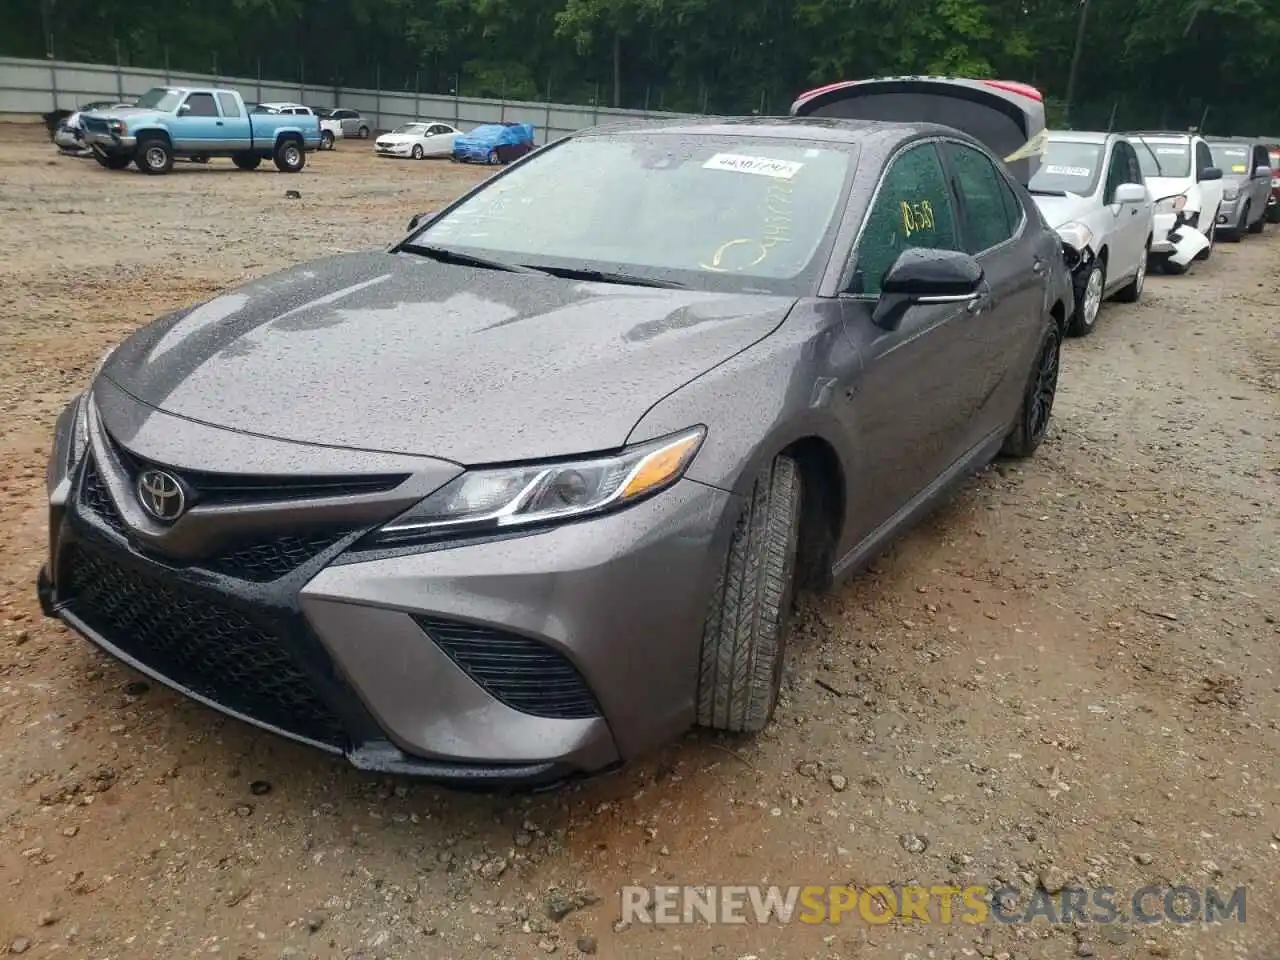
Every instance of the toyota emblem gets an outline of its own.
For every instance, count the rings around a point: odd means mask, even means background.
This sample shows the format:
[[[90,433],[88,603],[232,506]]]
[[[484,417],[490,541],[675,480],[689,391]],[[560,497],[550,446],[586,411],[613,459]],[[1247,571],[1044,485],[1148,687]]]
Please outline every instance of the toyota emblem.
[[[172,522],[181,516],[185,508],[185,496],[181,485],[175,477],[163,471],[148,468],[139,475],[136,483],[139,502],[149,515],[161,522]]]

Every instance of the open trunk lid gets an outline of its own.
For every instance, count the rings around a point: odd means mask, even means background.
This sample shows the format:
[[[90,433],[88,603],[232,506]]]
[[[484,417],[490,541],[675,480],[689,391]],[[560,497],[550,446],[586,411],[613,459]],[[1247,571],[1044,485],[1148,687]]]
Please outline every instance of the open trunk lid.
[[[792,104],[790,115],[902,122],[932,122],[958,129],[981,141],[1005,161],[1015,177],[1025,185],[1038,169],[1045,142],[1045,113],[1043,95],[1033,86],[1010,81],[963,79],[936,77],[892,77],[840,82],[805,92]]]

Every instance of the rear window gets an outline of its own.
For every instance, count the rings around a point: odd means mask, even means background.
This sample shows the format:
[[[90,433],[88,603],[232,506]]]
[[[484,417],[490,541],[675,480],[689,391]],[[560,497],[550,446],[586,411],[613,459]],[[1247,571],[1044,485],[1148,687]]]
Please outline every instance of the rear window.
[[[1249,172],[1250,151],[1247,146],[1217,143],[1209,143],[1210,149],[1215,166],[1222,170],[1225,175],[1241,175]]]
[[[1172,141],[1162,141],[1134,138],[1132,142],[1137,153],[1142,171],[1145,177],[1169,177],[1176,178],[1189,176],[1191,168],[1191,153],[1189,144]]]
[[[1102,173],[1103,157],[1103,145],[1094,143],[1059,141],[1049,139],[1040,167],[1028,184],[1029,190],[1055,193],[1064,192],[1087,196],[1093,194]]]

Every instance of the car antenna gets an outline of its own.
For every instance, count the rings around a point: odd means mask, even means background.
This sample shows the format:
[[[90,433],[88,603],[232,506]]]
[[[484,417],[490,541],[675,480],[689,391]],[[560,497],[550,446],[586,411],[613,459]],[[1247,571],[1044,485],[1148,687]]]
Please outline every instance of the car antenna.
[[[1118,106],[1118,102],[1115,102],[1109,118],[1107,129],[1107,134],[1113,132],[1116,116]]]

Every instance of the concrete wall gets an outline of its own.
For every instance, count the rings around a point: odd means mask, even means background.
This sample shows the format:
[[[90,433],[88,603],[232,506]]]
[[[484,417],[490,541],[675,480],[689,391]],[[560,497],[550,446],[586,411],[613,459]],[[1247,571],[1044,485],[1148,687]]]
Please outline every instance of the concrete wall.
[[[132,98],[155,86],[214,86],[237,89],[248,102],[295,101],[314,106],[341,106],[360,110],[378,131],[420,118],[450,122],[465,130],[486,123],[509,121],[533,123],[538,143],[544,143],[582,128],[616,120],[685,115],[546,103],[447,97],[365,89],[276,83],[272,81],[195,74],[57,61],[31,60],[0,57],[0,114],[35,115],[59,108],[72,109],[87,101],[116,98]]]

